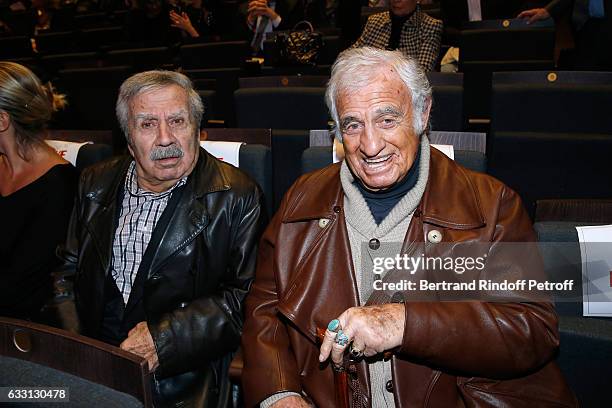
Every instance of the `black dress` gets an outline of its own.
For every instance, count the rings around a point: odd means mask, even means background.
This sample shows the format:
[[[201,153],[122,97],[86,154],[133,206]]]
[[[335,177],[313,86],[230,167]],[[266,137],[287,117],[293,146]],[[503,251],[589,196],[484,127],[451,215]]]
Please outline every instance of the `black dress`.
[[[75,195],[78,177],[76,169],[71,164],[60,164],[53,167],[36,181],[5,197],[0,195],[0,315],[24,319],[37,320],[40,309],[52,295],[52,286],[51,271],[60,264],[55,255],[56,246],[64,241]]]

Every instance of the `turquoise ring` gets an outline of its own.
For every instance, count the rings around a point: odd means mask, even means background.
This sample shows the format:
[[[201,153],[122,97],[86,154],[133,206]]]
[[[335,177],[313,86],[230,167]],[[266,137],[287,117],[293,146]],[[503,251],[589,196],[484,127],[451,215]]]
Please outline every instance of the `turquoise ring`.
[[[327,327],[327,329],[331,332],[332,332],[336,333],[337,331],[340,327],[340,323],[338,319],[333,319],[335,320],[330,321]]]
[[[335,341],[339,346],[345,346],[348,344],[349,340],[348,336],[340,330],[341,331],[338,331]]]

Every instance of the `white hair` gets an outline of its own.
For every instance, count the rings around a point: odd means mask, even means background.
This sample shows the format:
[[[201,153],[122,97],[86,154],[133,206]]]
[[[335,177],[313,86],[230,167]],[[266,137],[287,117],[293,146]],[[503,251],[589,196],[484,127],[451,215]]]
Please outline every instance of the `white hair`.
[[[358,89],[370,83],[372,78],[383,68],[389,67],[393,68],[409,91],[412,98],[413,123],[415,134],[420,135],[426,130],[428,123],[423,123],[423,118],[431,104],[431,89],[428,79],[416,60],[405,56],[399,51],[390,51],[369,47],[353,48],[343,51],[338,57],[332,68],[331,78],[328,83],[325,97],[327,105],[335,125],[335,135],[341,142],[342,136],[336,104],[340,94],[344,92]]]

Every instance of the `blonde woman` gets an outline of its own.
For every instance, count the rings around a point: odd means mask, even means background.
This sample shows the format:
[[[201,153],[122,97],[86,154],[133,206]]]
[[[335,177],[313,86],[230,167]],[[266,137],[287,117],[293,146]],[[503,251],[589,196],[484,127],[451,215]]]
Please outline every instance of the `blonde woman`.
[[[44,142],[47,124],[53,112],[64,104],[63,97],[54,93],[52,87],[42,85],[40,81],[29,69],[16,63],[0,61],[0,221],[2,227],[0,237],[0,315],[38,321],[40,309],[52,294],[51,272],[58,263],[55,253],[56,246],[64,240],[76,189],[77,173],[75,168]]]

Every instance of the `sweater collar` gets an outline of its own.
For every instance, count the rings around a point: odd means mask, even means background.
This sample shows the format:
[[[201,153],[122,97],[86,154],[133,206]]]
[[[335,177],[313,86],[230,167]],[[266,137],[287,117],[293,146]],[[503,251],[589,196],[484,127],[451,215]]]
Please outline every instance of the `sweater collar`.
[[[354,228],[366,236],[381,237],[386,235],[416,209],[420,202],[426,186],[429,172],[429,142],[427,136],[422,136],[420,144],[421,156],[418,165],[420,166],[418,178],[413,188],[408,191],[404,196],[391,210],[378,226],[359,188],[354,184],[355,180],[345,161],[342,165],[340,176],[343,190],[345,194],[345,214],[347,222]]]
[[[430,158],[429,173],[426,188],[417,211],[421,214],[425,222],[453,229],[468,229],[480,227],[485,225],[484,218],[480,205],[477,192],[465,170],[434,148],[430,148]],[[287,209],[283,218],[283,223],[288,223],[323,218],[331,218],[341,211],[344,204],[344,195],[340,177],[341,163],[336,163],[309,175],[308,185],[309,191],[302,191],[296,195]]]

